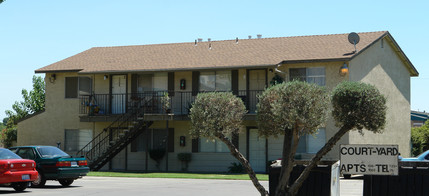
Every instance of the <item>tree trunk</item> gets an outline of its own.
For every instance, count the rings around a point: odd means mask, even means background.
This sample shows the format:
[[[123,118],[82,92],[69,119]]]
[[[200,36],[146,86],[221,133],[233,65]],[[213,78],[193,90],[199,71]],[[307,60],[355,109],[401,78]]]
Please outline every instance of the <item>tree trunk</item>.
[[[353,128],[352,126],[343,126],[334,136],[330,138],[330,139],[317,153],[312,159],[308,165],[290,188],[289,191],[289,195],[296,195],[298,192],[303,183],[310,173],[310,172],[319,162],[323,156],[327,154],[340,139],[343,135]]]
[[[269,194],[266,190],[259,182],[254,171],[251,167],[248,161],[237,149],[232,142],[228,139],[222,134],[218,134],[215,136],[225,143],[228,147],[231,153],[236,159],[240,161],[240,162],[243,166],[248,174],[252,182],[258,191],[260,192],[261,196],[269,196]]]
[[[299,140],[298,134],[298,131],[294,129],[292,130],[285,130],[284,142],[283,144],[282,165],[278,184],[276,188],[276,196],[282,196],[286,194],[289,184],[290,177],[290,173],[292,172],[294,164],[294,158],[298,144]]]

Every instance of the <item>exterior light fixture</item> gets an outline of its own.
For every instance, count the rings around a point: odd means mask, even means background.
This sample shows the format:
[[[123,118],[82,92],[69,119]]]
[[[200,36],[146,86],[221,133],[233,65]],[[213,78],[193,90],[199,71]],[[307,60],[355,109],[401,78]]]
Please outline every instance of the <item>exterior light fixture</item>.
[[[108,79],[108,75],[104,75],[104,80]]]
[[[51,76],[49,78],[50,82],[53,83],[55,82],[56,78],[56,74],[51,74]]]
[[[339,72],[341,76],[345,76],[349,71],[349,69],[346,63],[344,63],[341,67],[339,71]]]

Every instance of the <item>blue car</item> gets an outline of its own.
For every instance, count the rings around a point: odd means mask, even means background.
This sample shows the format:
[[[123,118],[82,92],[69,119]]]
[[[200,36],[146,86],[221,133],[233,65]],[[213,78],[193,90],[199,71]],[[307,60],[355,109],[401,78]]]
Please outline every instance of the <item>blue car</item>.
[[[411,161],[418,162],[422,161],[424,162],[428,161],[429,163],[429,150],[426,151],[416,157],[410,158],[403,158],[399,157],[400,161]]]

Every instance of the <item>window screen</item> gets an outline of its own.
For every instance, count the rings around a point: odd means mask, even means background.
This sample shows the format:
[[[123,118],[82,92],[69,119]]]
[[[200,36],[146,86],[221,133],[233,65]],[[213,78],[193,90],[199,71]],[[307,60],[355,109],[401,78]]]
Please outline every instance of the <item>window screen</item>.
[[[168,141],[167,133],[167,129],[147,129],[144,133],[140,134],[131,144],[131,152],[139,152],[146,151],[148,146],[149,149],[165,149]]]
[[[86,130],[70,129],[66,129],[65,132],[65,142],[64,147],[65,151],[78,151],[81,149],[91,141],[93,136],[92,131],[93,130]]]
[[[79,77],[79,95],[90,95],[91,93],[92,82],[91,78],[87,77]]]
[[[91,94],[92,86],[92,79],[88,77],[66,77],[65,80],[65,98],[78,98],[79,95],[89,95]]]
[[[201,137],[199,143],[199,152],[230,152],[228,148],[225,143],[217,139],[213,140],[211,140],[207,138]]]
[[[294,80],[305,81],[309,83],[313,83],[317,84],[321,86],[325,86],[325,78],[326,76],[324,67],[313,67],[311,68],[291,68],[290,71],[290,80],[292,81]]]
[[[78,96],[78,77],[66,77],[65,80],[65,98],[77,98]]]
[[[232,82],[231,79],[231,71],[212,71],[210,72],[201,72],[199,78],[199,90],[202,91],[231,91]]]

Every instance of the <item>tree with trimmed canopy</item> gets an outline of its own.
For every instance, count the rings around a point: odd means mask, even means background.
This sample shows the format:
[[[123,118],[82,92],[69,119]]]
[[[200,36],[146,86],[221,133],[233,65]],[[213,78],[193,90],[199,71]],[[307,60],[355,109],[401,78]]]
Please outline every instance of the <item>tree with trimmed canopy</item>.
[[[373,85],[357,82],[345,82],[341,83],[333,90],[331,99],[332,109],[332,115],[336,123],[336,126],[340,128],[318,152],[311,160],[309,164],[295,181],[289,187],[289,177],[294,164],[294,158],[299,140],[299,137],[305,134],[314,134],[318,127],[324,124],[328,110],[329,97],[324,88],[316,85],[303,82],[294,81],[289,83],[285,83],[269,88],[259,97],[258,112],[258,121],[260,134],[266,136],[277,136],[284,135],[284,144],[282,158],[282,167],[278,186],[276,190],[276,195],[296,195],[310,172],[320,161],[335,145],[344,134],[353,129],[358,130],[361,134],[363,129],[376,133],[381,133],[384,128],[386,120],[386,99]]]
[[[247,159],[238,151],[237,146],[234,145],[231,138],[238,134],[242,125],[242,121],[244,116],[247,112],[242,100],[231,93],[225,92],[211,92],[209,93],[202,93],[198,94],[196,99],[191,108],[189,116],[191,120],[191,124],[190,135],[194,138],[204,137],[210,140],[218,139],[226,144],[232,155],[242,164],[249,176],[253,184],[262,196],[266,196],[269,194],[259,182],[254,171],[251,167]]]

